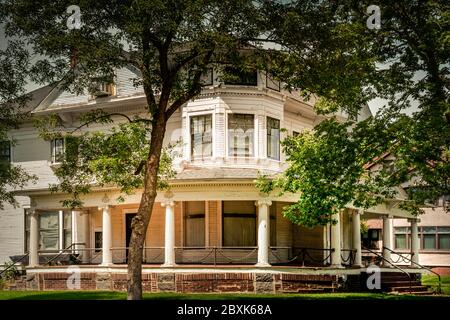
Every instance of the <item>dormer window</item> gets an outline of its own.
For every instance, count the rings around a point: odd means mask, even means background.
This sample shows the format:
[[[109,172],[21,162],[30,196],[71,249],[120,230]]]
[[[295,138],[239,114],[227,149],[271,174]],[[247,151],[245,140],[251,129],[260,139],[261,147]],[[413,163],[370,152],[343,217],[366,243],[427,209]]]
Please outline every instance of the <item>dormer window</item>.
[[[228,156],[247,157],[254,157],[254,114],[228,114]]]
[[[56,138],[58,139],[53,139],[51,142],[51,159],[52,163],[60,163],[63,161],[64,153],[64,139],[62,138]]]
[[[225,70],[226,75],[225,84],[228,85],[236,85],[253,86],[257,86],[258,83],[257,78],[257,71],[255,70],[242,70],[238,68],[234,67],[226,67]]]
[[[114,84],[112,83],[100,83],[94,88],[93,92],[93,96],[96,98],[106,97],[110,96],[114,96],[116,93],[116,89]]]
[[[11,161],[11,142],[9,141],[0,141],[0,163],[10,163]]]

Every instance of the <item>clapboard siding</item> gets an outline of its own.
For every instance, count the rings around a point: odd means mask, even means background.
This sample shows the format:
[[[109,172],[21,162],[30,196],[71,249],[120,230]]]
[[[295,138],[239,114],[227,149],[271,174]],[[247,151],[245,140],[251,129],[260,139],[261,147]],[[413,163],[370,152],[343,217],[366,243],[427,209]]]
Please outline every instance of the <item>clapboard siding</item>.
[[[15,197],[19,204],[17,208],[7,204],[4,204],[4,209],[0,213],[0,265],[1,265],[10,260],[8,256],[16,255],[24,253],[24,206],[29,205],[29,197]]]

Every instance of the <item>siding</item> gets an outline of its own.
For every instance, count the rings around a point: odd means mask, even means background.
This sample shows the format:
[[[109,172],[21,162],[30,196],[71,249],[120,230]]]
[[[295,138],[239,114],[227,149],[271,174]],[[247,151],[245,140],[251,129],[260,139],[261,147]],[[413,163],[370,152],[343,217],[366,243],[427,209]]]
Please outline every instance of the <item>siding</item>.
[[[28,205],[29,201],[27,197],[16,197],[20,205],[17,209],[5,204],[4,210],[0,211],[0,265],[3,265],[5,262],[10,261],[9,256],[16,255],[24,253],[24,210],[23,206]]]

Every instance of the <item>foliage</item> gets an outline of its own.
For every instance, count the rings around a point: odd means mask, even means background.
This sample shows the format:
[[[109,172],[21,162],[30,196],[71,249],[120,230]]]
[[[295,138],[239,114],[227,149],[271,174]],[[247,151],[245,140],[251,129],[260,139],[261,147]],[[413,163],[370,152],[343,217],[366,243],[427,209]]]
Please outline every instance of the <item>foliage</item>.
[[[366,27],[366,9],[371,2],[342,1],[338,4],[333,1],[323,1],[312,4],[294,1],[286,4],[274,3],[270,15],[278,17],[279,25],[272,37],[286,46],[289,50],[281,64],[274,65],[273,71],[281,79],[287,79],[287,85],[302,90],[306,97],[316,95],[321,96],[315,106],[317,112],[330,116],[339,110],[346,111],[351,121],[326,120],[314,128],[314,132],[304,131],[297,138],[289,137],[282,143],[290,165],[285,174],[271,182],[260,180],[257,185],[265,192],[278,188],[283,192],[300,192],[299,201],[285,210],[285,215],[294,222],[310,226],[333,222],[333,215],[349,203],[365,208],[398,195],[396,186],[404,186],[408,197],[400,206],[414,214],[419,214],[423,205],[449,193],[450,175],[449,148],[450,144],[449,83],[449,6],[443,1],[380,1],[381,15],[381,30],[372,30]],[[320,48],[329,59],[322,67],[328,69],[330,81],[320,82],[326,72],[318,72],[309,59],[316,48],[305,46],[305,38],[296,36],[304,26],[300,22],[308,16],[315,17],[321,13],[320,8],[329,18],[329,24],[313,17],[310,27],[325,31],[311,36],[316,38],[325,37],[331,48]],[[367,101],[375,97],[387,99],[386,105],[375,115],[357,123],[353,122]],[[409,116],[404,112],[413,103],[417,104],[416,111]],[[339,39],[346,43],[344,51],[339,45]],[[298,61],[307,61],[308,69],[301,63],[296,65]],[[316,88],[310,82],[318,83]]]
[[[49,140],[62,137],[65,141],[65,154],[56,162],[60,163],[54,169],[55,175],[60,179],[59,183],[50,186],[51,192],[61,192],[69,194],[72,198],[64,199],[62,205],[73,208],[82,206],[81,196],[90,192],[93,187],[115,186],[119,187],[122,194],[117,200],[119,202],[123,200],[123,196],[128,195],[139,189],[143,189],[146,160],[150,150],[148,142],[151,131],[148,120],[136,117],[130,121],[123,122],[111,127],[108,131],[91,131],[79,129],[69,132],[62,130],[60,119],[54,115],[36,118],[36,125],[40,130],[42,138]],[[164,150],[161,159],[158,188],[161,189],[168,188],[168,180],[174,176],[172,161],[177,156],[173,149],[175,145],[168,145]],[[87,125],[96,122],[110,123],[114,122],[111,116],[101,110],[95,110],[84,115],[83,123]],[[50,122],[54,127],[49,127]]]
[[[29,66],[29,54],[23,47],[23,42],[19,40],[11,40],[5,43],[6,48],[0,51],[0,143],[8,141],[13,146],[15,142],[8,137],[7,132],[13,129],[18,129],[20,124],[26,117],[25,107],[30,98],[24,91],[24,87]],[[17,205],[14,195],[12,191],[24,187],[27,183],[35,181],[35,177],[29,174],[18,165],[12,165],[4,161],[0,161],[0,209],[4,209],[4,204]]]

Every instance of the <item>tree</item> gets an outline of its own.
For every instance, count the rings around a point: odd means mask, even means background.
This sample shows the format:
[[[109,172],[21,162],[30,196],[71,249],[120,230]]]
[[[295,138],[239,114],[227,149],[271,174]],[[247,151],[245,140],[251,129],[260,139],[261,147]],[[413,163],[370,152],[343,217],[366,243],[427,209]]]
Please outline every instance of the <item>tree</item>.
[[[13,40],[3,44],[7,47],[0,51],[0,140],[1,153],[5,151],[10,154],[11,145],[15,142],[8,139],[7,132],[12,129],[17,129],[26,116],[26,105],[30,98],[30,95],[25,94],[24,87],[29,64],[29,56],[27,51],[22,47],[23,43],[19,40]],[[22,188],[25,184],[33,181],[35,177],[29,174],[18,165],[13,165],[4,159],[0,159],[0,209],[3,209],[5,203],[15,206],[17,204],[12,191]]]
[[[41,59],[34,64],[33,74],[36,81],[43,84],[58,83],[59,89],[82,92],[93,83],[111,81],[114,69],[130,65],[139,70],[142,76],[136,83],[142,85],[146,96],[148,119],[131,120],[109,135],[96,134],[74,139],[66,163],[76,162],[78,170],[72,181],[76,183],[72,187],[67,178],[56,188],[73,193],[75,201],[67,201],[66,205],[79,205],[76,200],[77,196],[89,191],[90,174],[96,177],[99,183],[118,183],[124,192],[142,185],[142,197],[137,214],[133,220],[128,261],[128,299],[138,299],[142,298],[141,269],[143,253],[142,249],[158,186],[158,176],[164,163],[163,142],[167,121],[175,111],[201,91],[201,77],[208,66],[230,62],[253,39],[263,32],[258,24],[258,6],[252,1],[201,1],[197,0],[169,1],[77,1],[78,7],[72,7],[73,1],[44,1],[38,2],[23,0],[19,1],[5,1],[1,4],[0,16],[6,23],[7,35],[20,37]],[[138,158],[144,162],[132,162],[114,151],[116,145],[122,143],[123,139],[133,139],[133,147],[142,147]],[[89,143],[96,140],[104,142],[108,141],[99,158],[94,159]],[[95,112],[82,119],[86,124],[93,122],[108,121],[111,115]],[[115,170],[115,176],[108,180],[100,173],[110,169]],[[64,176],[76,173],[64,165],[58,173]],[[53,134],[49,128],[43,131],[43,135],[48,137]],[[81,14],[81,23],[79,23],[78,9]],[[126,167],[120,167],[119,163],[126,163]],[[136,178],[124,179],[134,174]],[[81,159],[89,159],[83,165]],[[52,121],[56,128],[58,122]]]
[[[342,1],[338,4],[334,1],[326,1],[315,4],[330,15],[331,30],[342,30],[341,39],[353,39],[349,45],[355,50],[353,55],[341,55],[341,64],[354,65],[356,70],[349,73],[331,75],[330,86],[318,87],[314,92],[306,88],[307,93],[316,93],[322,98],[316,106],[317,112],[332,116],[334,111],[345,110],[350,115],[349,121],[342,123],[333,119],[326,120],[317,126],[313,132],[305,131],[295,138],[291,136],[283,142],[290,166],[286,173],[274,180],[262,176],[257,185],[266,192],[279,188],[282,192],[297,192],[301,194],[297,203],[289,207],[285,213],[292,221],[310,226],[334,222],[333,216],[348,203],[367,208],[395,195],[395,187],[410,181],[412,185],[407,189],[408,199],[401,206],[414,214],[421,213],[421,207],[427,202],[449,194],[450,174],[449,65],[449,22],[450,12],[448,4],[443,1],[382,1],[378,3],[381,14],[380,29],[369,29],[365,25],[369,16],[365,13],[371,2]],[[296,37],[298,24],[284,22],[275,36],[282,40],[293,52],[298,52],[303,56],[303,43]],[[356,116],[366,102],[375,97],[385,98],[387,103],[375,116],[359,123],[355,122]],[[287,68],[279,68],[280,78],[286,77],[294,87],[303,88],[306,71],[291,66]],[[294,21],[303,17],[302,3],[292,3],[287,6],[278,6],[279,10],[272,10],[272,14],[285,16],[288,11],[290,18]],[[403,113],[413,103],[417,104],[417,110],[410,116]],[[367,171],[367,164],[377,164],[380,168],[375,172]],[[394,160],[386,161],[386,154],[393,156]]]

